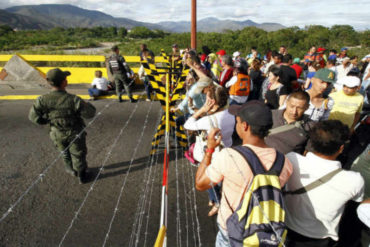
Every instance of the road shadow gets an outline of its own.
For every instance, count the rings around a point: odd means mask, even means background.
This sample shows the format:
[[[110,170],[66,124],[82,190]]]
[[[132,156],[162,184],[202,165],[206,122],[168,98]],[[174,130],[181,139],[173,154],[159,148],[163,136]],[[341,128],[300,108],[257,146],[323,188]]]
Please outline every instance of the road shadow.
[[[150,155],[136,159],[131,162],[131,160],[110,164],[105,166],[103,171],[98,178],[98,180],[125,174],[130,170],[130,172],[134,172],[139,170],[144,169],[157,164],[163,164],[164,158],[164,149],[158,149],[156,154],[152,158]],[[169,155],[170,159],[168,160],[172,161],[183,158],[183,148],[179,148],[175,150],[171,150]],[[100,167],[93,167],[89,169],[89,181],[91,181],[99,174]]]

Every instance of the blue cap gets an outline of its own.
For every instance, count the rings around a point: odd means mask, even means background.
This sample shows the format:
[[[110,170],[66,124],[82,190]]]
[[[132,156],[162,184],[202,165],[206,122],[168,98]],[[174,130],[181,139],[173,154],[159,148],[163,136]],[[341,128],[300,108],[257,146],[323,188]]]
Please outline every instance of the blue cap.
[[[337,57],[337,55],[333,54],[335,55],[330,55],[328,58],[328,60],[335,60]]]
[[[341,47],[341,51],[348,50],[348,48],[347,47],[343,47],[342,49]]]

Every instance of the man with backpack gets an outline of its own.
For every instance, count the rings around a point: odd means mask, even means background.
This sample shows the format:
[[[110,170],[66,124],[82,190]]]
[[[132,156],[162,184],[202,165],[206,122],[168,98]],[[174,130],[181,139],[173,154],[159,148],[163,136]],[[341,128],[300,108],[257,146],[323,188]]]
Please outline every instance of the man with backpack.
[[[123,87],[124,87],[127,94],[130,99],[131,103],[135,103],[137,100],[133,99],[131,91],[129,85],[129,80],[133,75],[130,68],[129,67],[125,60],[120,54],[119,48],[115,45],[111,49],[113,53],[109,58],[108,61],[109,65],[109,69],[114,78],[114,80],[116,87],[116,92],[118,99],[119,102],[122,102],[122,97],[121,99],[122,91]]]
[[[217,222],[219,226],[219,231],[216,241],[216,247],[229,246],[243,246],[243,242],[255,246],[263,246],[268,243],[277,246],[285,240],[285,224],[284,203],[282,199],[281,188],[286,183],[292,172],[292,165],[284,155],[265,144],[264,139],[272,125],[272,119],[271,110],[261,102],[253,100],[241,105],[230,106],[229,112],[237,117],[236,130],[244,145],[231,148],[224,148],[212,159],[213,151],[221,143],[220,129],[212,129],[207,138],[207,147],[204,158],[198,168],[196,175],[196,189],[202,191],[207,190],[217,183],[222,182],[222,194]]]
[[[343,150],[345,142],[349,139],[349,128],[337,120],[326,120],[316,124],[310,132],[310,140],[313,152],[308,152],[306,156],[291,152],[286,156],[293,164],[293,173],[286,186],[285,199],[287,211],[288,241],[286,246],[303,247],[310,247],[333,246],[338,239],[338,225],[344,211],[344,207],[347,202],[351,200],[359,202],[363,201],[364,191],[364,180],[358,172],[342,170],[340,162],[336,160]]]

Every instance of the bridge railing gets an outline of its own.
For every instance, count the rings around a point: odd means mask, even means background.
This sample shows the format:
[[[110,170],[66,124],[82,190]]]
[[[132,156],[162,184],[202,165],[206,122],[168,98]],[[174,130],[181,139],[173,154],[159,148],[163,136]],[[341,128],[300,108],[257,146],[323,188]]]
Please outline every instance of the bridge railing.
[[[71,76],[67,77],[70,84],[83,84],[85,83],[90,84],[94,78],[94,72],[97,70],[101,70],[104,77],[108,78],[108,75],[106,67],[106,61],[108,57],[101,55],[27,55],[17,54],[31,64],[34,62],[84,62],[99,63],[102,65],[99,67],[72,67],[74,66],[66,67],[58,67],[63,70],[67,70],[71,72]],[[129,63],[130,67],[134,72],[134,73],[138,73],[140,60],[140,56],[125,56],[123,55],[127,63]],[[0,55],[0,62],[6,62],[10,60],[13,55]],[[49,70],[56,67],[36,66],[41,72],[45,73]],[[156,63],[160,63],[164,61],[163,57],[159,56],[155,58]],[[3,69],[0,67],[0,71]]]

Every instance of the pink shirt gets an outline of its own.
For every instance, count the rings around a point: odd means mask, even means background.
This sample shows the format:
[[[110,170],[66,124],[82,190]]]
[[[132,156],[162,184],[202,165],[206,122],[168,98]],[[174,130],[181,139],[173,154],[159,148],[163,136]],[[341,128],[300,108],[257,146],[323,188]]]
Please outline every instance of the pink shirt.
[[[234,210],[238,207],[244,194],[247,185],[249,185],[253,178],[253,173],[243,157],[236,151],[231,148],[224,148],[221,152],[217,153],[213,159],[211,164],[207,167],[206,172],[207,175],[214,184],[223,181],[222,188],[222,195],[218,217],[218,222],[223,229],[226,230],[226,221],[232,213],[230,208],[225,199],[225,194],[228,201],[233,209]],[[250,145],[246,145],[253,150],[259,158],[266,171],[271,168],[276,157],[276,152],[274,148],[262,148]],[[286,157],[284,166],[279,177],[281,186],[285,185],[293,170],[292,165]]]

